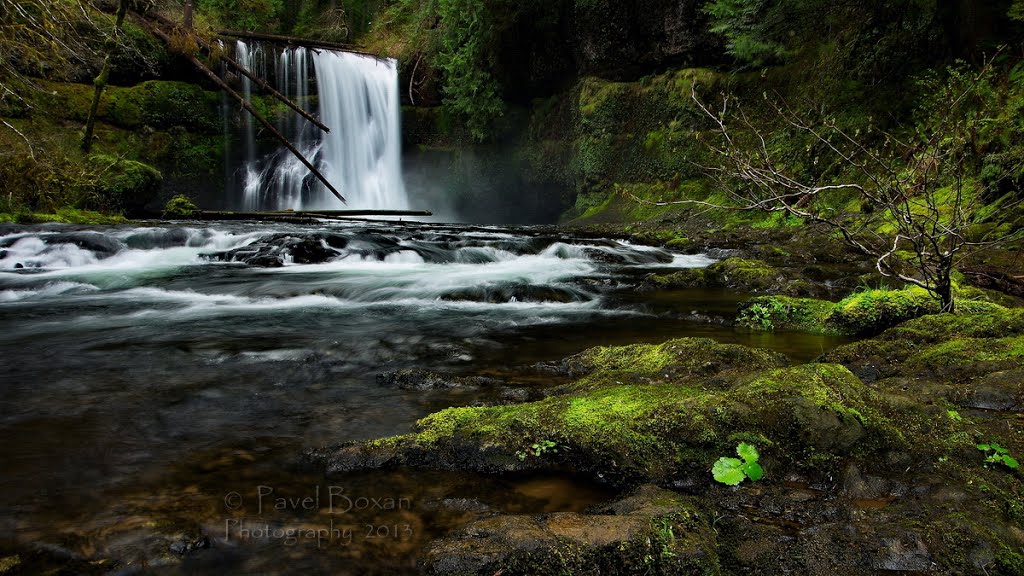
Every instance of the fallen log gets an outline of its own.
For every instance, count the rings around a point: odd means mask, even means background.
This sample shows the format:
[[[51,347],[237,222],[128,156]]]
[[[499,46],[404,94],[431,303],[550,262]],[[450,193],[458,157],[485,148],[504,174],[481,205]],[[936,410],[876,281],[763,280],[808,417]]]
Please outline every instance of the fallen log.
[[[309,162],[309,160],[268,121],[260,115],[246,99],[231,88],[215,73],[207,67],[192,54],[182,53],[185,58],[199,71],[222,90],[233,98],[248,112],[269,132],[278,140],[318,179],[343,203],[348,203],[338,190]],[[175,46],[170,36],[144,19],[140,18],[144,26],[152,33],[162,40],[170,47]]]
[[[270,220],[286,218],[295,219],[299,218],[326,219],[346,219],[356,217],[426,217],[434,215],[431,211],[423,210],[332,210],[298,211],[279,211],[240,212],[230,211],[200,211],[195,215],[201,220],[253,220],[266,219]]]
[[[330,129],[316,118],[279,92],[262,79],[252,73],[233,59],[223,54],[219,57],[225,61],[228,65],[250,79],[263,89],[290,107],[307,120],[326,133],[330,133]]]
[[[349,52],[379,59],[384,59],[380,55],[359,50],[357,45],[313,40],[309,39],[287,36],[228,30],[222,30],[217,33],[221,36],[234,38],[249,39],[301,47],[320,48],[335,51]]]

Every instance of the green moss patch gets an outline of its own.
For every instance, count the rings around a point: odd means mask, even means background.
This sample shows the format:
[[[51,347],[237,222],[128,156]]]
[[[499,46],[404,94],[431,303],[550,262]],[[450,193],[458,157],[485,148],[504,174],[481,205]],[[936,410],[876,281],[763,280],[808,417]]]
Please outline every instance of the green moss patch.
[[[129,221],[122,216],[115,214],[106,214],[93,211],[82,210],[71,208],[63,208],[51,213],[35,213],[31,212],[9,213],[0,213],[0,222],[13,222],[23,224],[56,223],[62,223],[84,225],[114,225],[123,224]]]
[[[182,194],[178,194],[171,198],[165,205],[163,212],[164,218],[184,219],[191,218],[197,215],[199,211],[198,207],[186,196]]]
[[[730,258],[701,269],[689,269],[665,275],[654,275],[649,278],[650,283],[660,288],[728,287],[742,289],[748,291],[762,291],[778,287],[784,280],[784,273],[762,261],[739,258]]]
[[[157,197],[163,178],[160,172],[147,164],[106,155],[94,155],[88,159],[99,175],[96,186],[96,195],[94,201],[99,207],[109,211],[125,211],[129,213],[138,212]]]
[[[912,287],[900,290],[875,289],[859,291],[837,303],[814,299],[779,296],[767,296],[754,298],[741,305],[736,321],[739,326],[761,330],[789,329],[817,333],[862,336],[875,335],[909,320],[940,312],[940,306],[937,299],[921,288]],[[959,314],[998,313],[1003,307],[988,300],[988,295],[982,290],[956,287],[955,292]]]

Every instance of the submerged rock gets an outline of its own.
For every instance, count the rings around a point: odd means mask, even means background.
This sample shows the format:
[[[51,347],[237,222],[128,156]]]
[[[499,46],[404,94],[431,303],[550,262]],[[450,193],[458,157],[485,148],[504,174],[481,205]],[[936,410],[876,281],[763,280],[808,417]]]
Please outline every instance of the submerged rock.
[[[718,572],[715,539],[707,518],[683,497],[673,492],[645,484],[624,500],[604,507],[595,514],[557,513],[534,516],[511,515],[494,517],[476,521],[452,536],[436,541],[428,546],[423,563],[424,572],[433,575],[502,575],[571,573],[576,574],[628,574],[644,568],[648,574],[712,574]]]
[[[379,374],[376,378],[378,384],[403,390],[420,391],[460,388],[475,388],[485,386],[494,386],[500,384],[498,380],[482,377],[465,377],[455,376],[419,369],[404,369]]]

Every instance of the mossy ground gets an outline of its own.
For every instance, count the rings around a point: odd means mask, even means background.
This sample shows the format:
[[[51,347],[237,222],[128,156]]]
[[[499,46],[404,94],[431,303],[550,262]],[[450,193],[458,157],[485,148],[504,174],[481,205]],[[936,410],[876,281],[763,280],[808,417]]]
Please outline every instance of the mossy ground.
[[[836,303],[816,299],[781,296],[763,296],[754,298],[740,306],[736,322],[740,326],[760,330],[786,329],[817,333],[860,336],[875,335],[906,321],[939,312],[941,308],[937,298],[920,287],[910,287],[902,289],[861,289]],[[970,287],[957,286],[954,291],[959,314],[997,313],[1006,308],[992,300],[1008,302],[997,293]]]
[[[116,225],[130,222],[122,216],[115,214],[108,214],[71,208],[62,208],[53,213],[37,213],[29,212],[7,213],[0,213],[0,222],[12,222],[22,224],[59,223],[86,225]]]

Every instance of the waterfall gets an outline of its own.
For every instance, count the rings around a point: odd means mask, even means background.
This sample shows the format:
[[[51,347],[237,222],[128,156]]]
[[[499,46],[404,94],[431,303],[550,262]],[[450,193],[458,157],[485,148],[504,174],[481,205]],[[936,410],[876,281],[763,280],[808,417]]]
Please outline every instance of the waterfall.
[[[234,205],[243,210],[378,209],[405,209],[409,207],[401,172],[400,110],[397,62],[349,53],[288,47],[268,56],[266,47],[239,42],[235,46],[236,59],[307,111],[316,113],[332,131],[327,135],[289,108],[278,120],[278,128],[349,201],[344,206],[316,179],[302,163],[283,147],[261,153],[254,122],[247,115],[243,121],[245,154],[243,164],[236,173],[242,185]],[[246,99],[252,94],[251,81],[243,77],[239,81]],[[273,77],[268,77],[268,69],[273,69]],[[268,66],[268,58],[277,60]]]
[[[333,130],[325,139],[323,152],[324,174],[332,182],[341,183],[342,194],[349,194],[351,206],[363,208],[407,209],[408,205],[401,173],[401,147],[399,94],[397,62],[348,53],[323,51],[313,57],[319,81],[321,119]]]

